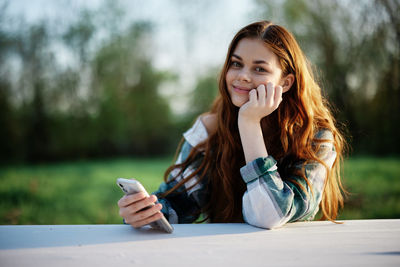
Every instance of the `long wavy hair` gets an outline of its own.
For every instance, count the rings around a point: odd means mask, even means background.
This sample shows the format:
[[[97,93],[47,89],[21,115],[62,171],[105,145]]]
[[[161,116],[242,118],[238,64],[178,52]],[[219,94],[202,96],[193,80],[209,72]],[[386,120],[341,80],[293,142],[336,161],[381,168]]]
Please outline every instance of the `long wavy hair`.
[[[166,170],[164,178],[168,182],[172,170],[177,168],[181,170],[174,178],[182,174],[189,165],[196,161],[201,161],[195,171],[183,179],[163,196],[171,194],[189,180],[197,175],[197,183],[203,179],[207,179],[208,203],[202,210],[210,222],[242,222],[242,199],[246,186],[240,174],[240,167],[245,166],[245,161],[237,124],[238,113],[239,109],[231,101],[226,82],[226,75],[231,63],[231,56],[240,40],[247,38],[262,40],[278,57],[283,77],[289,74],[293,74],[295,78],[290,90],[283,95],[283,99],[277,110],[261,120],[261,125],[267,150],[277,161],[282,179],[296,184],[306,192],[309,191],[288,174],[294,174],[304,179],[312,194],[311,187],[303,169],[291,168],[292,163],[302,161],[306,162],[317,161],[324,165],[327,171],[322,199],[320,205],[321,219],[334,220],[337,216],[339,207],[343,205],[343,190],[340,177],[340,168],[345,141],[336,126],[327,101],[322,95],[319,85],[315,82],[310,65],[304,55],[293,35],[284,28],[267,21],[261,21],[250,24],[239,31],[234,37],[229,47],[226,59],[219,77],[219,93],[209,112],[217,116],[217,128],[215,132],[210,134],[206,140],[195,147],[181,164],[174,164]],[[332,142],[337,154],[336,159],[331,169],[316,156],[321,142]],[[324,140],[315,138],[316,133],[322,129],[328,129],[333,135],[333,140]]]

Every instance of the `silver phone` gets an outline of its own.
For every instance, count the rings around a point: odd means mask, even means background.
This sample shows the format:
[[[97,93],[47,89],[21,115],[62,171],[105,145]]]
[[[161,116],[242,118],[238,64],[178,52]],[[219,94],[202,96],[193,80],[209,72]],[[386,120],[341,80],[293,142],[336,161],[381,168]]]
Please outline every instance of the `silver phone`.
[[[135,179],[134,179],[117,178],[117,184],[126,195],[142,192],[144,192],[148,197],[149,195],[146,190],[140,182]],[[173,228],[169,223],[164,216],[162,218],[154,222],[150,223],[150,226],[156,229],[162,230],[168,233],[172,233],[174,229]],[[147,207],[148,208],[151,206]]]

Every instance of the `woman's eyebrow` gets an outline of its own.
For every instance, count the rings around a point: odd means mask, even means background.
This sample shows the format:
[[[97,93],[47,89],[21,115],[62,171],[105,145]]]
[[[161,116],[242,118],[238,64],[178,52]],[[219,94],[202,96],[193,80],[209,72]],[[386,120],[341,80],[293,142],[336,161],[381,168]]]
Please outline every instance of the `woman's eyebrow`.
[[[269,63],[263,60],[256,60],[252,62],[255,64],[265,64],[269,65]]]
[[[232,57],[234,57],[242,61],[242,58],[239,56],[235,54],[232,54]]]
[[[254,60],[253,63],[256,64],[263,64],[270,65],[269,63],[264,60]],[[232,54],[232,57],[234,57],[242,61],[243,61],[241,57],[235,54]]]

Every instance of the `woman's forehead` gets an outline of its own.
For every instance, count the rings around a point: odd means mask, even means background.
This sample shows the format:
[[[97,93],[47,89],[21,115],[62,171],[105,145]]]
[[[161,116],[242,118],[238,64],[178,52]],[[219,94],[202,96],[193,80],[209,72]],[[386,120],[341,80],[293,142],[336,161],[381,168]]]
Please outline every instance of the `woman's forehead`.
[[[231,56],[240,57],[242,60],[254,62],[255,61],[264,61],[270,64],[278,63],[278,58],[272,50],[263,41],[259,39],[249,38],[245,38],[240,40],[233,51]]]

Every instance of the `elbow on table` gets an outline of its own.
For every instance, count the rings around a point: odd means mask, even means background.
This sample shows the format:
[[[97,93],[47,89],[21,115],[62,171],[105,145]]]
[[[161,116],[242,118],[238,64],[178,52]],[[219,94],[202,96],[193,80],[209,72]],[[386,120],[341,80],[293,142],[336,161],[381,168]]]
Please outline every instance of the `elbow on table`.
[[[249,224],[250,225],[261,228],[271,230],[283,226],[286,222],[283,218],[275,216],[253,216],[256,214],[247,214],[243,213],[244,218],[245,222]]]
[[[272,229],[280,227],[287,222],[286,209],[282,210],[270,196],[265,194],[254,194],[250,195],[247,191],[243,198],[243,206],[242,211],[243,217],[246,223],[253,226],[266,229]],[[294,197],[290,193],[286,198],[289,202]]]
[[[291,221],[304,220],[310,219],[310,215],[312,218],[317,213],[318,209],[318,205],[314,206],[313,209],[310,205],[310,202],[305,200],[302,206],[302,209],[294,209],[293,206],[284,213],[278,211],[273,209],[261,213],[253,210],[252,212],[244,211],[243,214],[245,222],[250,225],[266,229],[273,229],[281,227],[287,223]]]

